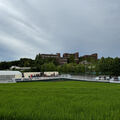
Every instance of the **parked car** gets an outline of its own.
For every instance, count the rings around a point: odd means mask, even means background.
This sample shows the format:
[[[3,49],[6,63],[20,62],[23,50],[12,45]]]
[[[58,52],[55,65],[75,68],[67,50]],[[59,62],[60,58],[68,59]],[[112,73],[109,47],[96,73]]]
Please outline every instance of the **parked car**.
[[[118,80],[120,81],[120,76],[118,76]]]
[[[100,80],[100,78],[98,77],[96,77],[95,80]]]
[[[108,76],[99,76],[94,79],[96,80],[110,80],[110,77]]]
[[[111,80],[112,81],[119,81],[120,79],[120,77],[114,76],[116,77],[112,77]]]
[[[107,75],[106,80],[110,80],[112,78],[108,76]]]

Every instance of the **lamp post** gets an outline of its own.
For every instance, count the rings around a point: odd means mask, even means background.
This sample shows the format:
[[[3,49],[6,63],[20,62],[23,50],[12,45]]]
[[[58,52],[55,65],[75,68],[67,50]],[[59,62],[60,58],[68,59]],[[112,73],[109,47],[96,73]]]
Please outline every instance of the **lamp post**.
[[[85,67],[85,79],[86,77],[86,68],[87,62],[86,59],[84,63]]]

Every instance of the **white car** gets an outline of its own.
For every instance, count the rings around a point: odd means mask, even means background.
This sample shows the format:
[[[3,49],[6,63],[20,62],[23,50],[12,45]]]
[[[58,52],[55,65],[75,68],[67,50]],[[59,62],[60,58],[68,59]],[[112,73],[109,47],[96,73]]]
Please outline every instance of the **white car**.
[[[109,80],[114,81],[119,81],[120,79],[120,77],[113,77]]]
[[[99,80],[99,77],[96,77],[95,80]]]
[[[96,80],[110,80],[110,77],[108,76],[99,76],[94,79]]]
[[[120,76],[118,76],[118,80],[120,81]]]
[[[107,75],[106,80],[110,80],[110,77],[108,76]]]

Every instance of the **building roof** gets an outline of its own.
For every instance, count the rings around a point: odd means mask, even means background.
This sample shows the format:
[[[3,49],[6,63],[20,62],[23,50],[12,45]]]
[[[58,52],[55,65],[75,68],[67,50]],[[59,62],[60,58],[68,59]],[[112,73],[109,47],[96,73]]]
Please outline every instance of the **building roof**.
[[[18,71],[0,71],[0,75],[18,75],[22,73]]]

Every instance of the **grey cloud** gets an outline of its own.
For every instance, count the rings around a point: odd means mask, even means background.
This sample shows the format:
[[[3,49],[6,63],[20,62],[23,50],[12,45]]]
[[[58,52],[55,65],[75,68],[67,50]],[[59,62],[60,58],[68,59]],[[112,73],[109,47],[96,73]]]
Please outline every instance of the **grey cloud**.
[[[72,52],[76,52],[76,51],[80,52],[80,55],[86,54],[90,54],[96,52],[99,54],[99,57],[104,56],[110,56],[114,57],[116,56],[120,56],[119,52],[120,34],[119,35],[120,27],[120,14],[119,16],[120,8],[120,1],[118,0],[73,0],[63,0],[59,1],[53,0],[12,0],[13,1],[5,0],[0,0],[0,16],[1,14],[0,21],[1,25],[0,26],[0,58],[5,60],[12,59],[11,54],[12,53],[14,59],[22,57],[30,57],[34,58],[35,55],[40,52],[41,53]],[[9,46],[9,41],[12,43]],[[4,44],[4,49],[2,48]]]

